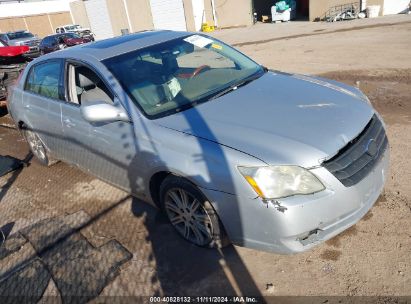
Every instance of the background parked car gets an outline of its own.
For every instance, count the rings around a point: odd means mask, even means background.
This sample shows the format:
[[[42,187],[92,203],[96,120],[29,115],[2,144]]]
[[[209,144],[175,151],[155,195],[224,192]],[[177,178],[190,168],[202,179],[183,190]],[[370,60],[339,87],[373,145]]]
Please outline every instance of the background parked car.
[[[23,56],[26,52],[30,51],[28,46],[10,46],[4,41],[0,40],[0,117],[7,113],[6,108],[6,102],[8,90],[9,86],[14,84],[20,73],[24,68],[26,64],[30,59]]]
[[[94,35],[89,28],[83,28],[79,25],[75,24],[68,24],[70,25],[66,25],[56,28],[55,32],[58,33],[75,33],[79,35],[79,36],[83,38],[87,38],[93,41],[95,40]]]
[[[78,35],[74,33],[65,33],[63,34],[56,34],[45,37],[41,42],[39,46],[40,52],[41,54],[45,54],[76,45],[90,42],[91,40],[87,38],[83,38]]]
[[[29,51],[24,55],[32,58],[37,57],[40,55],[39,49],[40,39],[35,35],[34,35],[30,32],[24,30],[20,30],[20,31],[9,32],[5,33],[0,33],[0,39],[7,43],[10,46],[29,46]]]

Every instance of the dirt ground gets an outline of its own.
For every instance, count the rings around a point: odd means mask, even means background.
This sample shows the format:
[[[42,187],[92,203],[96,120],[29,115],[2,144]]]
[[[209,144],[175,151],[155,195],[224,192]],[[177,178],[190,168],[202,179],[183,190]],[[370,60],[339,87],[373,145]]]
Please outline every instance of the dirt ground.
[[[202,249],[183,241],[157,210],[98,180],[64,163],[59,163],[49,168],[42,167],[29,159],[30,165],[0,178],[0,227],[8,225],[11,235],[20,232],[29,238],[32,225],[42,220],[55,219],[75,213],[79,215],[78,238],[85,238],[94,253],[82,256],[79,261],[92,256],[105,257],[97,268],[102,273],[101,277],[92,276],[77,267],[53,268],[41,252],[34,253],[52,274],[53,280],[48,281],[44,295],[63,297],[71,292],[61,287],[58,274],[62,269],[72,275],[62,279],[65,283],[80,287],[96,283],[96,288],[89,292],[98,301],[106,296],[129,295],[227,295],[282,296],[325,296],[314,303],[332,302],[332,296],[386,296],[371,302],[390,303],[399,301],[393,296],[411,296],[411,163],[409,159],[411,152],[411,16],[397,16],[331,25],[320,23],[293,23],[277,25],[258,25],[254,27],[221,31],[212,34],[227,42],[237,44],[241,50],[266,66],[279,70],[319,75],[359,86],[369,97],[373,105],[382,115],[387,125],[391,154],[391,173],[385,191],[371,211],[357,224],[347,231],[310,251],[292,256],[284,256],[231,246],[221,251]],[[0,155],[11,155],[20,159],[28,157],[27,145],[12,125],[8,117],[0,118]],[[0,269],[14,261],[2,262],[0,249]],[[112,240],[119,242],[115,247],[106,246]],[[284,35],[277,32],[288,25]],[[330,33],[317,35],[321,29]],[[117,270],[107,273],[104,267]],[[13,253],[17,260],[20,249]],[[270,27],[277,33],[269,34]],[[276,39],[285,35],[291,38]],[[243,35],[253,38],[248,41]],[[21,276],[14,282],[21,282]]]

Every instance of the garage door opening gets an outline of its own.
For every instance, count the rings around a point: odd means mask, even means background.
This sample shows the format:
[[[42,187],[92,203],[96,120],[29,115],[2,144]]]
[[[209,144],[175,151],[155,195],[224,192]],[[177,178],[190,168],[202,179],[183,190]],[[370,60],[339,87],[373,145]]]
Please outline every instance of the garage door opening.
[[[255,13],[257,13],[257,21],[262,21],[262,17],[265,16],[269,16],[271,19],[271,7],[281,0],[253,0],[253,8]],[[309,16],[309,1],[311,0],[295,0],[296,4],[296,12],[295,19],[300,20],[308,20]]]
[[[183,0],[150,0],[151,11],[153,19],[154,28],[157,29],[173,30],[180,31],[186,31],[187,29],[184,9]]]
[[[311,0],[297,0],[297,12],[296,19],[301,20],[309,20],[309,1]]]

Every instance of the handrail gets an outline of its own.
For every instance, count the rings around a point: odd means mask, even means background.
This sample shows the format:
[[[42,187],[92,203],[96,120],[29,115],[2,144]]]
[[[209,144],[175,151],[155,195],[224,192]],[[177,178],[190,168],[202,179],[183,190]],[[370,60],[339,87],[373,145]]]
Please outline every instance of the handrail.
[[[353,2],[334,6],[330,8],[326,11],[321,19],[321,20],[330,21],[335,21],[335,18],[339,15],[348,12],[350,12],[352,15],[357,16],[360,11],[360,1],[356,2]]]

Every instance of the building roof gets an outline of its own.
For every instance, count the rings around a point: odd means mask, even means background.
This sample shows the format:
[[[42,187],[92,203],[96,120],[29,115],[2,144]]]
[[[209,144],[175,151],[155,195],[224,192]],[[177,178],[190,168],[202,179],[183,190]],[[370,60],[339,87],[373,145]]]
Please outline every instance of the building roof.
[[[4,2],[4,1],[0,3],[1,8],[0,11],[0,18],[20,17],[25,16],[38,15],[54,13],[61,12],[70,12],[70,8],[69,4],[71,0],[54,0],[54,1],[16,2]]]

